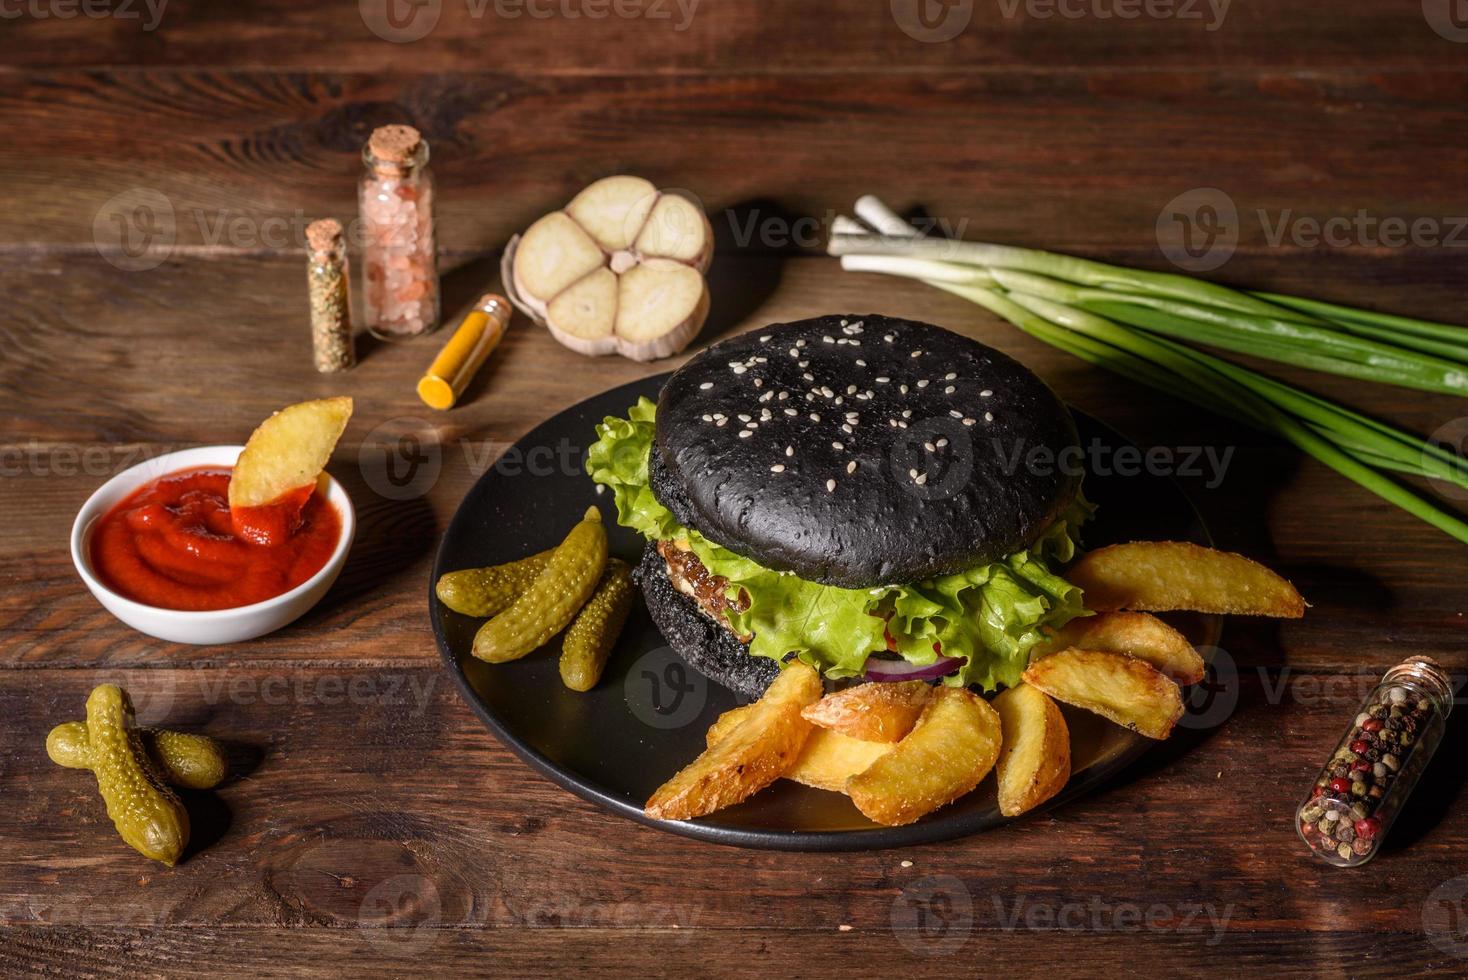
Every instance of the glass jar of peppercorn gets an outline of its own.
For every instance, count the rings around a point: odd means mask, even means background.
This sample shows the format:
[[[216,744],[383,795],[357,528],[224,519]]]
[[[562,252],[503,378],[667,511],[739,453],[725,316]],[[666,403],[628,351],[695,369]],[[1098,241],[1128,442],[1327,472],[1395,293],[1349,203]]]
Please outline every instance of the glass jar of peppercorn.
[[[1389,669],[1368,696],[1296,814],[1296,829],[1315,855],[1338,867],[1355,867],[1372,859],[1442,738],[1453,701],[1452,680],[1439,664],[1427,657],[1412,657]]]

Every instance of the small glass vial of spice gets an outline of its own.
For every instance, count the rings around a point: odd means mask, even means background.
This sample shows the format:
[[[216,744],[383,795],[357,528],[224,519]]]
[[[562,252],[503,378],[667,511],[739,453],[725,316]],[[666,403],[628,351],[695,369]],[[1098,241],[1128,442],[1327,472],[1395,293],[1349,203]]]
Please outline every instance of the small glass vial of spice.
[[[428,168],[429,146],[415,127],[392,125],[375,129],[363,151],[365,170],[359,186],[359,203],[363,237],[364,313],[368,330],[379,339],[394,340],[419,336],[437,328],[440,312],[440,296],[436,265],[433,182]]]
[[[355,364],[353,328],[351,315],[349,266],[342,225],[334,219],[322,219],[311,223],[305,231],[308,254],[308,290],[314,366],[319,373],[332,373],[347,370]]]
[[[455,405],[469,383],[503,338],[510,319],[511,307],[506,297],[486,293],[464,319],[418,383],[417,390],[421,400],[431,408],[446,412]]]
[[[1296,829],[1306,844],[1320,858],[1339,867],[1357,867],[1372,859],[1443,737],[1453,700],[1452,680],[1439,664],[1426,657],[1412,657],[1389,669],[1368,696],[1296,814]]]

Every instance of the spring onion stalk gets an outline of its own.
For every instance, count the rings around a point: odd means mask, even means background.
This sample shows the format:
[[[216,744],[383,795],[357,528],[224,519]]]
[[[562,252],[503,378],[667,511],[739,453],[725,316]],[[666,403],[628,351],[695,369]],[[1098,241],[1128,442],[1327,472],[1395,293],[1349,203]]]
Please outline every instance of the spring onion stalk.
[[[1023,308],[999,292],[929,280],[929,284],[980,305],[1040,340],[1094,365],[1105,368],[1148,386],[1166,390],[1173,382],[1172,376],[1152,362],[1089,336],[1064,329]],[[1197,391],[1193,400],[1209,410],[1242,423],[1253,424],[1228,403],[1209,398]]]
[[[1181,275],[1132,269],[1055,253],[1011,246],[943,239],[885,234],[849,234],[832,234],[828,250],[831,255],[864,254],[884,254],[925,258],[940,261],[1036,273],[1086,286],[1117,289],[1177,298],[1254,314],[1315,322],[1316,318],[1219,285]]]
[[[1468,394],[1468,364],[1444,359],[1309,324],[1252,315],[1164,298],[1077,287],[1043,276],[995,268],[990,274],[1003,288],[1039,294],[1135,326],[1174,337],[1337,374],[1449,394]]]
[[[1255,399],[1240,399],[1250,406],[1247,414],[1256,416],[1255,426],[1279,435],[1314,458],[1367,489],[1460,541],[1468,544],[1468,522],[1439,508],[1376,470],[1312,428],[1301,424],[1297,419],[1277,409],[1261,406]],[[1162,390],[1186,399],[1191,398],[1192,384],[1208,379],[1210,388],[1218,384],[1218,379],[1209,379],[1195,371],[1185,371],[1183,377]],[[1161,341],[1161,346],[1182,358],[1210,366],[1216,359],[1171,342]],[[1076,317],[1072,311],[1070,322],[1081,323],[1094,315]],[[1252,393],[1241,385],[1233,394],[1242,396]],[[1029,308],[1041,307],[1049,302],[1043,300]],[[1421,475],[1416,469],[1405,470]]]
[[[1120,302],[1096,301],[1088,294],[1079,301],[1080,307],[1145,330],[1188,341],[1343,376],[1443,394],[1468,395],[1468,366],[1347,334],[1321,330],[1305,324],[1291,325],[1302,332],[1295,342],[1262,319],[1230,312],[1228,326],[1219,325],[1215,318],[1191,319],[1173,303],[1142,298]]]
[[[1222,328],[1232,328],[1249,335],[1317,348],[1322,354],[1365,364],[1400,364],[1406,367],[1418,366],[1453,372],[1468,372],[1468,364],[1460,359],[1467,349],[1446,358],[1428,356],[1412,351],[1404,351],[1398,346],[1369,339],[1335,329],[1268,317],[1262,317],[1156,297],[1112,293],[1108,291],[1084,290],[1078,304],[1084,306],[1092,302],[1142,305],[1176,317]]]
[[[927,259],[904,257],[888,257],[869,255],[853,255],[842,258],[843,268],[852,271],[873,271],[937,282],[991,288],[995,285],[995,280],[988,270]]]
[[[1220,362],[1229,368],[1248,375],[1250,385],[1286,409],[1312,422],[1343,434],[1369,432],[1401,445],[1409,456],[1432,457],[1434,461],[1468,473],[1468,460],[1429,441],[1418,438],[1377,420],[1334,403],[1313,394],[1296,389],[1260,374],[1237,367],[1228,362]]]
[[[1351,445],[1379,457],[1393,459],[1418,475],[1453,482],[1468,487],[1468,466],[1463,459],[1428,441],[1419,439],[1383,423],[1221,359],[1212,358],[1211,362],[1216,370],[1268,400],[1279,408],[1301,419],[1344,446]]]
[[[1468,523],[1385,475],[1397,473],[1468,487],[1468,467],[1462,458],[1433,443],[1180,342],[1178,338],[1258,355],[1262,349],[1312,360],[1308,365],[1340,373],[1363,364],[1378,373],[1419,381],[1441,370],[1443,379],[1458,368],[1453,333],[1468,330],[1269,294],[1248,295],[1177,276],[1144,273],[1032,250],[927,239],[873,197],[859,201],[858,214],[881,234],[858,233],[847,218],[830,244],[845,268],[914,278],[976,303],[1027,333],[1077,357],[1240,422],[1275,434],[1358,484],[1458,540],[1468,543]],[[1402,335],[1433,341],[1435,352],[1395,342]],[[1376,336],[1341,338],[1363,322]],[[1278,350],[1297,343],[1313,350]],[[1222,331],[1230,343],[1211,343]],[[1258,307],[1233,299],[1257,300]],[[1413,352],[1444,356],[1419,358]]]
[[[1455,361],[1460,361],[1468,356],[1468,347],[1465,343],[1434,339],[1397,331],[1391,328],[1358,322],[1342,318],[1330,320],[1331,325],[1344,332]]]
[[[1263,292],[1253,292],[1257,298],[1325,320],[1350,322],[1374,326],[1393,331],[1399,334],[1438,339],[1449,343],[1463,356],[1468,353],[1468,328],[1418,319],[1374,312],[1321,301]]]

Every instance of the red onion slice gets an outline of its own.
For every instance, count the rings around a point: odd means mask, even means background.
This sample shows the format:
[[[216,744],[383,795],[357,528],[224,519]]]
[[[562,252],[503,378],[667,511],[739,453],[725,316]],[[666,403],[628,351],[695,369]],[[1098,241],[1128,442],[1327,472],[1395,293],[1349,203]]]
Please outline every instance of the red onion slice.
[[[934,663],[926,665],[915,665],[905,660],[897,660],[868,658],[865,675],[868,681],[885,682],[917,680],[927,680],[941,677],[956,671],[963,662],[963,658],[939,656]]]

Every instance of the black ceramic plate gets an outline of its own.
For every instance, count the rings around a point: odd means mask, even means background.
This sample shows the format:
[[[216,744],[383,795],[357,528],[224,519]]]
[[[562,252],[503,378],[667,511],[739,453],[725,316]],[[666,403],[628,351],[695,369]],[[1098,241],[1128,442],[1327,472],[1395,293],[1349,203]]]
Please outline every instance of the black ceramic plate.
[[[639,602],[597,688],[585,694],[568,691],[558,678],[558,642],[513,664],[487,665],[468,653],[479,621],[449,611],[433,596],[430,582],[430,617],[443,658],[469,705],[504,744],[559,785],[622,816],[675,833],[724,844],[797,850],[855,850],[932,842],[971,834],[1007,822],[997,809],[993,778],[959,801],[905,828],[882,828],[870,822],[844,796],[781,781],[742,804],[692,822],[665,822],[646,819],[641,805],[657,787],[704,749],[704,734],[718,714],[740,703],[733,694],[697,674],[670,651]],[[612,554],[635,564],[643,547],[639,535],[617,525],[610,495],[599,495],[581,467],[596,424],[608,415],[622,415],[642,394],[655,399],[666,374],[614,389],[558,414],[518,441],[468,492],[451,523],[437,555],[432,581],[446,571],[506,562],[555,545],[590,504],[599,504],[609,529]],[[1086,495],[1099,506],[1098,518],[1085,530],[1088,546],[1145,538],[1208,542],[1206,531],[1179,487],[1161,476],[1105,477],[1092,472],[1086,483]],[[1152,743],[1087,713],[1065,709],[1073,744],[1073,777],[1049,807],[1079,796],[1133,762]],[[1097,445],[1108,455],[1129,443],[1094,420],[1077,413],[1083,446]],[[1178,624],[1198,643],[1213,643],[1219,623],[1212,620]]]

